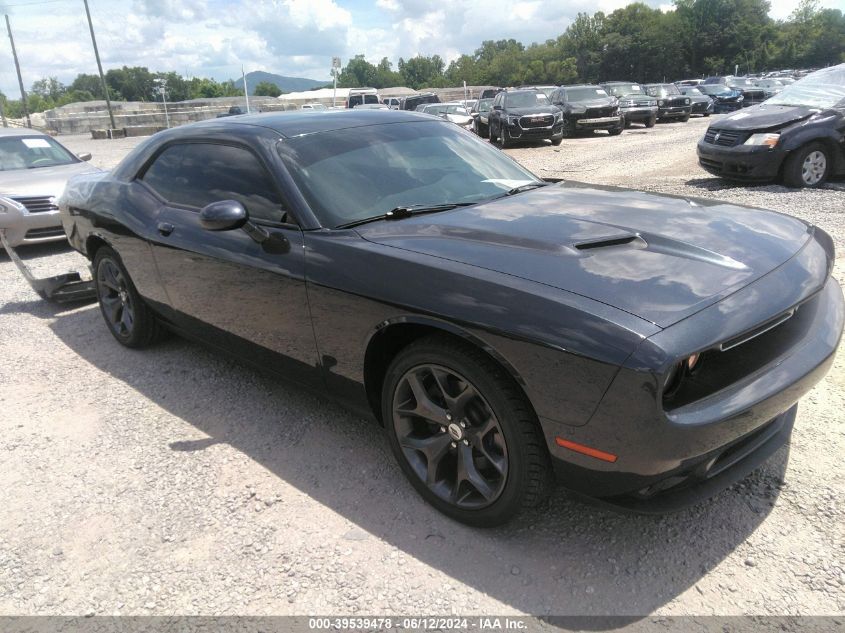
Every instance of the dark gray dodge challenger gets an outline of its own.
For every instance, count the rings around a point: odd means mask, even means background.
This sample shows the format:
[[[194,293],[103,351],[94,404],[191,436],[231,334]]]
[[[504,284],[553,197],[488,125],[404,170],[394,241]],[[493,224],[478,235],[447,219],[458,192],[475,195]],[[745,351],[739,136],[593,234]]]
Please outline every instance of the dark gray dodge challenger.
[[[479,526],[500,524],[544,499],[556,477],[571,489],[633,511],[666,512],[708,497],[746,475],[790,439],[798,401],[829,369],[843,329],[843,293],[831,274],[835,249],[823,230],[786,215],[714,202],[538,179],[503,153],[451,123],[413,112],[350,111],[247,115],[189,125],[157,134],[137,147],[112,173],[77,177],[60,202],[63,224],[72,246],[92,260],[101,312],[112,335],[126,347],[146,347],[171,330],[331,396],[381,422],[404,474],[427,501],[456,520]]]

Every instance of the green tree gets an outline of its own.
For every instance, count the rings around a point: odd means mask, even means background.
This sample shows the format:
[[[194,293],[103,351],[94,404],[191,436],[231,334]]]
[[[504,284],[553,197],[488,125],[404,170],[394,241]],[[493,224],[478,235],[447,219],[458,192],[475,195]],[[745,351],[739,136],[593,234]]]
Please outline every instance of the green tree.
[[[262,81],[255,86],[253,94],[257,96],[279,97],[282,93],[281,89],[274,83],[266,81]]]

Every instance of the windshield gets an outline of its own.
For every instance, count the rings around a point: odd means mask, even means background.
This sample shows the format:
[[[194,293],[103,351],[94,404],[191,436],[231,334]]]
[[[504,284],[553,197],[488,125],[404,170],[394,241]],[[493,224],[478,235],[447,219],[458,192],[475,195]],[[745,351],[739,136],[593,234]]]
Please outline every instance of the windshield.
[[[446,114],[455,114],[468,116],[470,114],[465,107],[461,105],[449,105],[446,110]]]
[[[671,95],[677,95],[681,94],[678,88],[673,84],[663,84],[659,85],[646,86],[646,90],[649,95],[655,97],[665,97]]]
[[[743,78],[732,78],[727,80],[727,84],[730,86],[749,87],[755,87],[755,83],[752,80]]]
[[[438,115],[445,113],[447,110],[447,106],[443,105],[427,105],[422,107],[422,112],[427,114]]]
[[[491,109],[492,103],[492,99],[483,99],[478,102],[476,106],[476,111],[481,112],[487,112]]]
[[[0,138],[0,171],[5,171],[51,167],[79,162],[77,158],[52,138],[45,136],[8,136]]]
[[[535,92],[522,92],[508,93],[506,96],[506,103],[508,108],[524,108],[533,107],[541,105],[546,105],[549,103],[545,95],[541,92]]]
[[[685,88],[682,92],[686,95],[703,96],[703,93],[697,88]]]
[[[566,101],[572,102],[587,101],[593,100],[608,96],[607,92],[604,89],[597,86],[587,86],[589,87],[569,88],[565,88]]]
[[[520,185],[539,182],[536,177],[488,143],[466,133],[456,125],[436,120],[350,128],[287,139],[277,145],[282,159],[301,192],[323,226],[332,227],[382,215],[395,208],[403,206],[478,202],[498,196]]]
[[[605,86],[606,91],[611,95],[618,97],[625,96],[640,96],[644,94],[644,92],[639,84],[626,84],[624,85],[613,85]]]
[[[815,72],[796,82],[786,86],[778,93],[766,101],[767,104],[776,105],[797,105],[823,109],[834,107],[845,107],[845,64]]]

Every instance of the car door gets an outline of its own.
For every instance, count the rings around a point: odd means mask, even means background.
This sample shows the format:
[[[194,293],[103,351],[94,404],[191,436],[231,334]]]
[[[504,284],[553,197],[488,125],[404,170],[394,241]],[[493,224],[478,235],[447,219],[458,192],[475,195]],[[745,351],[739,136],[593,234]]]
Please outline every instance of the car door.
[[[177,326],[207,342],[304,383],[318,383],[317,354],[306,295],[302,232],[287,213],[277,184],[258,156],[245,146],[204,142],[171,144],[160,153],[139,179],[163,201],[153,240],[153,255]],[[245,206],[251,221],[271,234],[268,241],[260,245],[243,230],[210,231],[200,226],[199,213],[203,206],[219,200],[236,200]]]

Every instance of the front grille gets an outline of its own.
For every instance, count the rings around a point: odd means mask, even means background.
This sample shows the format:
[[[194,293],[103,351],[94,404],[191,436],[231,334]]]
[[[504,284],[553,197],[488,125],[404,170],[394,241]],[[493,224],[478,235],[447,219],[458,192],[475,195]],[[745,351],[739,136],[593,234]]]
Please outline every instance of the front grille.
[[[66,235],[62,227],[48,227],[46,228],[37,228],[28,230],[25,235],[25,239],[35,239],[62,236]]]
[[[716,130],[711,128],[707,130],[704,137],[704,141],[707,143],[727,147],[732,147],[740,144],[745,141],[746,134],[741,132],[728,130]]]
[[[640,100],[633,103],[637,106],[650,106],[654,105],[651,101],[645,100]]]
[[[29,213],[39,213],[57,211],[58,207],[55,202],[55,198],[44,196],[39,197],[13,197],[14,200],[24,205],[27,209]]]
[[[528,115],[520,118],[519,123],[522,128],[527,129],[542,127],[548,127],[553,125],[554,118],[553,115]]]
[[[678,107],[687,105],[685,97],[667,97],[665,100],[665,105],[669,107]]]
[[[597,118],[613,116],[614,112],[614,107],[605,107],[603,108],[588,108],[585,113],[584,118]]]

